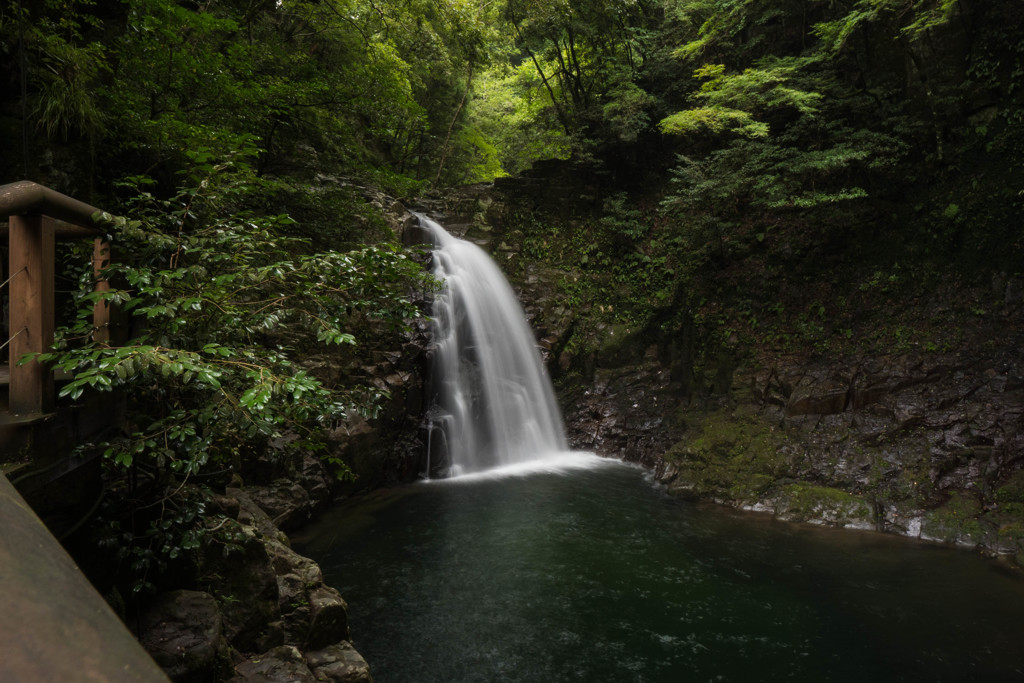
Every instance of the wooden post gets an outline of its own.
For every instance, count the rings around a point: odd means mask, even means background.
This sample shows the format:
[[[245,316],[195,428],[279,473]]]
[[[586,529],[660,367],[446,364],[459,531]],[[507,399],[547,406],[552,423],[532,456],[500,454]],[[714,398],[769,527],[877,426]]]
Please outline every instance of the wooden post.
[[[19,366],[18,361],[27,353],[47,351],[53,345],[55,308],[54,297],[54,222],[50,218],[36,214],[25,216],[10,216],[9,224],[10,266],[10,334],[12,338],[9,347],[10,371],[9,399],[10,411],[15,414],[33,414],[51,412],[55,404],[53,375],[45,366],[36,361]]]
[[[110,244],[101,238],[94,239],[93,267],[96,293],[110,290],[110,284],[102,275],[103,271],[110,263]],[[98,342],[110,342],[110,326],[111,318],[110,303],[106,301],[97,301],[93,310],[93,324],[94,328],[93,339]]]

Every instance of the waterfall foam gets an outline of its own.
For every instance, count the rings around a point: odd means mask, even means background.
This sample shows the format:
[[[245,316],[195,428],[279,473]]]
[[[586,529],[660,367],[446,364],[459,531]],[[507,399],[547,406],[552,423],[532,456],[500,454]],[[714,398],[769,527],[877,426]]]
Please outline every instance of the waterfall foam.
[[[432,315],[432,363],[429,404],[430,444],[444,443],[446,453],[428,455],[429,469],[449,476],[479,472],[554,457],[568,450],[561,415],[532,333],[513,291],[494,261],[478,246],[450,235],[443,227],[423,215],[416,216],[434,247],[431,270],[444,283],[434,300]],[[434,429],[443,432],[444,439],[432,438]]]

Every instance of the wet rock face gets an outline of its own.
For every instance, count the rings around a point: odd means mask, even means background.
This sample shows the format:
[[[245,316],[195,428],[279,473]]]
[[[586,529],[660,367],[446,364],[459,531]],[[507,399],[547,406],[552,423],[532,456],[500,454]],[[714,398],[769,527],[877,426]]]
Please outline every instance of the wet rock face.
[[[841,370],[823,364],[755,371],[748,376],[754,400],[761,399],[765,417],[798,430],[805,444],[830,457],[812,459],[811,472],[820,479],[861,486],[890,481],[895,473],[884,470],[913,466],[921,484],[928,483],[925,503],[936,503],[950,490],[978,489],[979,494],[992,489],[1017,466],[1024,454],[1024,435],[1021,418],[1024,411],[1024,370],[1012,355],[975,356],[936,355],[923,357],[899,356],[849,361]],[[882,472],[864,471],[877,466]]]
[[[564,397],[568,406],[565,418],[570,447],[653,467],[674,442],[675,429],[666,416],[677,402],[670,388],[668,371],[659,365],[655,359],[649,357],[645,363],[617,368],[596,368],[592,382],[584,387],[577,387],[571,395]]]
[[[873,529],[934,540],[980,547],[996,555],[1021,553],[1024,489],[1017,483],[1024,454],[1024,367],[1009,348],[992,353],[907,355],[847,359],[831,363],[779,358],[773,367],[740,368],[729,407],[715,412],[684,410],[685,436],[666,453],[658,475],[673,490],[773,514],[781,518],[837,526]]]
[[[372,679],[365,661],[350,643],[342,642],[317,651],[306,653],[306,660],[317,681],[330,681],[336,683],[372,683]]]
[[[365,661],[349,643],[342,643],[314,652],[303,653],[293,646],[282,646],[256,656],[251,656],[236,666],[236,675],[230,679],[231,683],[373,683]]]
[[[248,658],[236,666],[236,676],[230,679],[231,683],[263,683],[291,681],[297,683],[315,683],[317,679],[313,675],[306,664],[300,651],[293,646],[280,646],[259,655]]]

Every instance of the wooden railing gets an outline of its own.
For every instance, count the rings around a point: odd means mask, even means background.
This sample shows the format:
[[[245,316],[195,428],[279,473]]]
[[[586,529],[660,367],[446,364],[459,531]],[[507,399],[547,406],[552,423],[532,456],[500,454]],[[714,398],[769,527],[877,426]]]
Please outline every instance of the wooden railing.
[[[92,238],[94,242],[93,271],[98,275],[108,263],[109,247],[103,233],[102,212],[96,208],[33,182],[24,181],[0,186],[0,216],[8,215],[9,268],[6,282],[9,298],[8,339],[0,341],[8,350],[9,412],[19,415],[31,415],[52,412],[55,402],[53,374],[38,361],[17,364],[27,354],[45,352],[53,345],[55,324],[54,261],[55,240]],[[94,308],[94,325],[98,335],[105,335],[109,322],[107,307],[101,303]],[[100,288],[107,285],[98,280]]]
[[[104,601],[30,507],[32,499],[16,490],[0,471],[0,638],[5,652],[0,661],[0,681],[33,681],[168,682],[167,678]],[[16,425],[33,424],[38,416],[55,409],[52,372],[36,361],[17,365],[25,353],[44,352],[52,346],[55,323],[54,253],[56,239],[94,239],[94,274],[98,276],[110,257],[97,209],[30,181],[0,186],[0,216],[8,215],[9,269],[0,280],[0,291],[9,295],[9,337],[0,339],[8,347],[9,366],[0,366],[0,381],[9,379],[9,412],[27,417]],[[101,304],[94,309],[95,335],[101,339],[108,331],[107,307]],[[67,459],[60,447],[44,439],[33,447],[48,458]],[[87,488],[87,481],[80,479],[60,490],[77,500]],[[13,455],[3,433],[0,429],[0,457]],[[44,429],[56,431],[51,420]],[[52,468],[45,465],[37,474]]]

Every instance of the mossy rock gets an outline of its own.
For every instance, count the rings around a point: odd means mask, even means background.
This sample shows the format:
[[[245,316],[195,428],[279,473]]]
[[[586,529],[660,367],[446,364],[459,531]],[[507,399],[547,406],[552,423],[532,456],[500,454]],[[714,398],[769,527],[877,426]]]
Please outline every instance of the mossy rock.
[[[783,434],[757,415],[740,411],[723,410],[711,413],[687,414],[683,419],[690,426],[686,437],[674,445],[665,456],[666,461],[676,466],[677,476],[670,489],[675,492],[682,491],[727,502],[750,504],[761,501],[779,480],[790,473],[791,452],[785,448],[786,442]]]
[[[984,542],[986,531],[980,519],[982,512],[982,506],[976,499],[961,493],[954,493],[946,504],[925,513],[922,525],[922,538],[964,545],[978,545]]]
[[[765,498],[775,483],[775,478],[767,474],[754,472],[736,478],[728,489],[729,497],[733,500],[745,503],[753,503],[758,502]]]
[[[861,528],[876,528],[877,522],[873,504],[866,498],[835,488],[820,486],[803,482],[799,482],[783,486],[778,495],[777,514],[780,518],[793,521],[804,521],[824,524],[830,526]]]
[[[597,333],[599,337],[595,354],[597,362],[601,367],[620,367],[636,360],[639,356],[638,349],[639,341],[635,335],[631,333],[628,327],[622,324],[609,325]]]
[[[1010,521],[1005,521],[997,525],[996,530],[997,536],[1000,543],[1010,545],[1011,544],[1024,551],[1024,521],[1018,519]]]
[[[995,500],[1005,507],[1005,504],[1021,504],[1024,511],[1024,470],[1017,470],[1009,479],[1005,484],[997,489],[995,493]]]

